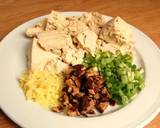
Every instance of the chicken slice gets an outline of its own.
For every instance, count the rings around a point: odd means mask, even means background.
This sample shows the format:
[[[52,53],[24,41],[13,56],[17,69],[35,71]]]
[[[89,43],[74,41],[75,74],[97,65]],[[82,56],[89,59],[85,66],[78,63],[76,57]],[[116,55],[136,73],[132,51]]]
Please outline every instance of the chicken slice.
[[[93,31],[97,34],[98,34],[101,28],[104,24],[104,22],[103,18],[101,14],[96,12],[88,12],[90,13],[85,13],[80,17],[80,21],[81,21],[87,25],[91,31]]]
[[[96,47],[97,36],[93,31],[87,30],[85,31],[84,31],[78,34],[77,37],[76,37],[81,47],[89,52],[94,53],[95,53]]]
[[[113,53],[116,53],[116,51],[120,50],[120,46],[118,45],[116,45],[112,43],[107,43],[104,41],[100,39],[97,40],[97,47],[96,48],[99,52],[99,50],[105,52],[105,51],[109,51]]]
[[[64,73],[67,72],[67,71],[69,67],[69,65],[65,63],[58,59],[54,59],[49,61],[48,61],[45,66],[44,69],[46,71],[53,71],[58,74],[60,73]]]
[[[123,53],[130,52],[133,50],[133,44],[134,40],[133,42],[132,32],[130,27],[124,20],[119,17],[115,17],[117,18],[114,18],[107,22],[103,27],[100,33],[99,38],[103,40],[107,43],[109,44],[105,46],[112,46],[118,49]]]
[[[117,18],[114,18],[107,22],[103,27],[100,33],[100,38],[106,41],[106,42],[113,43],[114,43],[121,46],[121,45],[126,44],[134,43],[133,42],[132,33],[131,29],[127,23],[122,19],[119,17],[115,17]]]
[[[73,36],[77,35],[79,33],[84,31],[88,29],[87,25],[81,21],[80,21],[78,17],[68,17],[67,20],[69,23],[67,27],[66,26],[65,31],[69,32],[67,33]]]
[[[64,30],[67,25],[68,25],[68,20],[67,22],[65,15],[64,17],[61,13],[54,11],[53,10],[49,16],[48,16],[47,20],[46,29],[44,30],[48,31],[57,30],[57,29],[60,30]]]
[[[26,36],[29,37],[34,37],[39,33],[45,30],[47,20],[46,22],[46,19],[43,20],[39,22],[35,25],[32,27],[27,29],[26,32]]]
[[[64,51],[62,52],[67,51],[68,48],[73,47],[72,40],[70,36],[71,35],[68,35],[61,31],[55,30],[53,31],[47,32],[43,32],[37,35],[38,39],[38,42],[39,44],[44,50],[49,51],[54,51],[52,52],[57,53],[57,50],[62,50]]]
[[[80,49],[69,49],[67,52],[63,53],[62,58],[63,56],[63,61],[69,64],[76,65],[77,64],[81,64],[83,62],[83,58],[85,53],[84,50]]]
[[[30,57],[30,69],[34,71],[35,70],[41,70],[43,71],[45,66],[50,60],[54,60],[56,61],[58,60],[58,56],[49,51],[46,51],[41,48],[38,44],[38,40],[39,39],[35,38],[34,37],[31,49],[31,53],[29,59]]]

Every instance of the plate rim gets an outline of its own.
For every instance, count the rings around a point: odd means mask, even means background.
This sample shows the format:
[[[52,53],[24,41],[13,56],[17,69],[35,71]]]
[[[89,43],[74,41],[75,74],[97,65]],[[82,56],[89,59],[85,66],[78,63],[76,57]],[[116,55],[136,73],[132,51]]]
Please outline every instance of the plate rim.
[[[145,119],[141,122],[139,124],[138,123],[136,127],[142,127],[144,126],[154,118],[160,111],[160,103],[159,106],[155,111],[151,112],[153,113],[149,116],[151,117],[146,117],[146,119]],[[3,42],[7,37],[7,36],[15,30],[24,25],[25,23],[30,22],[34,20],[42,18],[47,16],[48,15],[44,15],[42,16],[36,17],[27,21],[26,21],[23,23],[19,25],[14,28],[4,36],[0,42],[1,43],[3,43]],[[18,121],[14,118],[13,117],[11,114],[4,109],[3,108],[0,103],[0,108],[3,112],[8,117],[14,122],[20,126],[25,127],[20,121]],[[157,51],[156,51],[159,56],[160,56],[160,51],[158,47],[154,41],[152,41],[152,40],[149,36],[139,29],[133,26],[134,28],[135,29],[136,29],[142,33],[145,37],[146,38],[148,38],[149,39],[151,44]],[[84,13],[86,12],[76,11],[64,11],[66,12],[62,12],[60,13],[66,14],[70,14],[74,15],[75,14],[80,14],[80,16],[83,12]],[[109,17],[111,16],[103,15]],[[1,47],[2,44],[0,44]]]

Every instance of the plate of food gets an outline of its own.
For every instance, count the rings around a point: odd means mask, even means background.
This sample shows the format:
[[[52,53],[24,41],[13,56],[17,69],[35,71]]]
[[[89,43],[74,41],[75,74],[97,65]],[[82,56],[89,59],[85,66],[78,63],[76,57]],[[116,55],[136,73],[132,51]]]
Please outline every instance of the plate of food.
[[[0,48],[0,56],[1,60],[0,67],[0,107],[12,120],[22,127],[29,128],[49,128],[53,127],[64,128],[75,128],[90,127],[95,128],[99,127],[124,128],[129,128],[142,127],[158,114],[160,106],[160,86],[158,86],[160,73],[160,53],[158,48],[151,39],[142,32],[128,23],[120,17],[109,17],[96,12],[59,12],[53,11],[48,15],[39,17],[29,21],[19,26],[12,31],[1,41]]]

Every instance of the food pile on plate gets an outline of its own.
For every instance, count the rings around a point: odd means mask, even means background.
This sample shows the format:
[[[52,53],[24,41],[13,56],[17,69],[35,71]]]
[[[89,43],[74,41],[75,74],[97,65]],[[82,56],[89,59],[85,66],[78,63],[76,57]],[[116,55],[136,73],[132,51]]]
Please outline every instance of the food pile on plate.
[[[26,35],[32,39],[32,45],[27,54],[28,64],[28,70],[22,74],[19,80],[22,88],[27,99],[38,103],[42,106],[54,112],[63,112],[70,116],[79,116],[81,115],[86,116],[95,114],[97,111],[102,113],[106,110],[108,106],[113,106],[117,104],[122,106],[128,104],[141,90],[144,86],[144,79],[143,70],[139,68],[133,63],[134,55],[134,42],[130,26],[122,19],[120,17],[116,17],[106,22],[105,17],[97,12],[93,12],[85,13],[80,16],[73,16],[67,17],[56,11],[52,11],[47,17],[32,27],[27,29]]]

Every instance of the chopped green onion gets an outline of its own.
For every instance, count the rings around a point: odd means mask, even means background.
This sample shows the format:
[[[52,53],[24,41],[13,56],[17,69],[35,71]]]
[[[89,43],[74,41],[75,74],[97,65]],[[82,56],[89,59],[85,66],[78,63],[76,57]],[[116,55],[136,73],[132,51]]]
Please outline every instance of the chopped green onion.
[[[106,82],[106,87],[110,93],[112,97],[112,99],[116,101],[117,104],[121,105],[125,105],[129,103],[133,98],[136,95],[143,89],[144,85],[144,78],[143,69],[139,68],[134,64],[133,63],[133,58],[129,55],[127,54],[123,55],[119,52],[115,53],[117,54],[113,54],[110,52],[98,52],[98,53],[94,55],[94,56],[90,54],[86,54],[84,58],[84,65],[87,67],[95,67],[102,75],[105,78]]]

